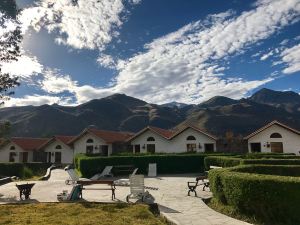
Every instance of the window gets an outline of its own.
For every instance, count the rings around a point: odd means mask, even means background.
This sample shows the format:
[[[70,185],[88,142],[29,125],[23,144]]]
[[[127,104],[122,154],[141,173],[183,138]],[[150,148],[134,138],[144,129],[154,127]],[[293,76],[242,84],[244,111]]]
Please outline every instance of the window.
[[[281,134],[277,133],[274,133],[270,135],[270,138],[282,138]]]
[[[86,146],[86,154],[93,154],[94,147],[91,145],[90,146]]]
[[[187,152],[193,152],[197,151],[197,147],[196,144],[187,144]]]
[[[151,142],[156,140],[152,137],[148,137],[147,140],[147,141]]]
[[[58,145],[54,148],[57,149],[62,149],[61,145]]]
[[[261,143],[250,143],[251,151],[252,152],[261,152]]]
[[[197,139],[193,136],[188,136],[186,140],[195,140]]]
[[[11,146],[10,149],[11,150],[15,150],[15,146]]]
[[[94,143],[93,139],[89,139],[85,142],[88,143]]]

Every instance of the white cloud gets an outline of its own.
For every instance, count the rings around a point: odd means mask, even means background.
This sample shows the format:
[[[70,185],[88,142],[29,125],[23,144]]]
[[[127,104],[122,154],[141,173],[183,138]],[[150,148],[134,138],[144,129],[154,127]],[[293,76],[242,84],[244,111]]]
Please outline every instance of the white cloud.
[[[47,92],[47,93],[56,94],[63,93],[61,92],[67,91],[72,92],[72,91],[76,86],[77,84],[74,80],[73,82],[71,78],[69,75],[65,75],[65,76],[60,75],[58,70],[54,70],[48,69],[44,72],[44,78],[40,83],[42,91],[43,90]]]
[[[97,60],[98,64],[106,68],[115,69],[116,67],[116,63],[114,59],[111,55],[103,54],[101,54],[98,58]]]
[[[13,76],[17,76],[21,78],[22,79],[27,79],[34,75],[36,75],[42,72],[43,68],[43,67],[38,61],[36,57],[32,57],[27,55],[23,55],[17,59],[19,60],[17,61],[13,61],[8,63],[4,61],[1,65],[2,72],[11,74]]]
[[[23,106],[30,105],[37,106],[45,104],[52,104],[57,103],[57,104],[61,103],[61,98],[56,96],[42,95],[25,95],[24,97],[20,98],[11,98],[9,101],[5,102],[5,107],[18,106]]]
[[[286,64],[287,66],[283,71],[283,73],[287,74],[294,73],[300,71],[300,44],[299,44],[289,48],[285,49],[281,54],[282,60],[282,62]]]
[[[263,61],[267,59],[273,55],[274,54],[273,50],[265,54],[260,57],[260,60]]]
[[[122,0],[88,0],[79,0],[75,3],[70,0],[41,0],[36,6],[24,10],[20,16],[20,20],[23,24],[25,29],[30,26],[38,30],[42,27],[46,27],[49,32],[59,31],[56,40],[57,43],[67,45],[79,49],[105,49],[106,45],[111,42],[112,38],[118,35],[117,28],[121,26],[125,18],[122,13],[126,13],[125,7]],[[130,0],[130,4],[138,4],[140,0]]]
[[[300,11],[300,5],[299,1],[293,0],[278,0],[274,1],[260,1],[257,8],[227,20],[220,19],[215,22],[209,27],[203,27],[201,20],[187,25],[177,31],[155,40],[145,46],[145,52],[140,53],[118,65],[119,73],[115,80],[115,86],[102,90],[124,93],[147,100],[148,101],[157,103],[176,100],[182,102],[197,103],[215,95],[221,94],[230,97],[236,98],[243,97],[250,90],[271,81],[273,78],[264,78],[260,80],[249,81],[237,78],[233,79],[225,78],[222,73],[217,72],[219,62],[226,59],[231,55],[241,52],[252,44],[267,38],[281,28],[294,22]]]

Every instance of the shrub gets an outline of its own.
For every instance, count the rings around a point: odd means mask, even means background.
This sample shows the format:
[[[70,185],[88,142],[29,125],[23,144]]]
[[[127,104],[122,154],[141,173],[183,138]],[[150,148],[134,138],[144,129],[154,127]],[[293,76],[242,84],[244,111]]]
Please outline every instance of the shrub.
[[[45,174],[48,167],[50,167],[51,164],[45,163],[0,163],[0,175],[3,176],[16,176],[22,178],[29,178],[33,176],[41,176]]]
[[[248,164],[256,164],[273,165],[300,165],[300,159],[243,159],[245,160],[241,160],[241,164],[247,165]]]
[[[236,166],[240,164],[241,159],[239,158],[230,157],[222,156],[209,156],[204,159],[205,169],[208,170],[209,170],[210,166],[230,167]]]
[[[277,175],[288,174],[295,174],[299,175],[300,166],[276,166],[253,165],[249,166],[242,166],[215,170],[211,170],[209,173],[210,187],[215,199],[221,203],[232,207],[243,214],[250,216],[254,216],[257,220],[270,223],[271,224],[300,224],[300,218],[298,215],[298,210],[300,206],[300,191],[299,187],[300,183],[300,178],[298,177],[277,176]],[[254,174],[255,171],[268,173],[273,170],[272,175]]]
[[[139,168],[138,173],[145,174],[147,173],[149,163],[157,163],[157,167],[158,173],[162,174],[187,173],[196,173],[204,171],[204,159],[208,154],[201,153],[193,154],[163,154],[141,155],[122,156],[100,157],[89,157],[85,155],[81,154],[77,155],[75,159],[76,168],[81,172],[82,176],[86,177],[90,177],[97,173],[101,172],[106,166],[127,165],[132,165],[137,168]],[[217,155],[225,155],[222,153],[214,153]]]

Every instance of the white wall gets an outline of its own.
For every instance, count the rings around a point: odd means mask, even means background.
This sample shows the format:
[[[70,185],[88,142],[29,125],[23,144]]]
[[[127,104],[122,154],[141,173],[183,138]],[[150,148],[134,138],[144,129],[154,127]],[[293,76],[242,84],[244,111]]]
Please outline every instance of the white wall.
[[[104,145],[108,145],[108,154],[111,155],[112,151],[112,144],[107,144],[105,141],[98,137],[90,133],[87,133],[84,135],[76,141],[75,140],[74,147],[74,153],[75,155],[79,153],[86,153],[86,149],[87,143],[85,142],[89,139],[93,139],[94,140],[93,147],[94,145],[94,149],[93,153],[99,153],[101,152],[101,148],[100,150],[99,146]],[[97,145],[98,149],[96,151],[95,148]]]
[[[70,146],[66,145],[62,142],[58,140],[55,140],[50,144],[46,146],[43,150],[44,151],[51,154],[51,159],[51,163],[55,163],[55,152],[61,152],[61,163],[65,164],[69,164],[73,163],[73,156],[74,158],[73,150]],[[63,148],[61,149],[56,149],[56,146],[59,145]],[[54,154],[52,156],[51,152],[52,153]],[[48,162],[48,157],[47,160]]]
[[[17,155],[14,157],[15,161],[13,162],[22,162],[21,153],[26,152],[28,152],[28,162],[32,162],[33,160],[33,152],[31,151],[25,151],[18,146],[13,143],[10,143],[4,146],[4,147],[0,149],[0,162],[9,162],[9,156],[10,152],[15,152]],[[10,150],[11,146],[14,146],[15,148],[15,150]]]
[[[289,130],[275,124],[263,131],[252,137],[248,140],[248,149],[250,153],[251,151],[251,143],[261,143],[261,151],[264,152],[271,152],[271,147],[268,148],[266,144],[268,141],[268,143],[273,142],[282,142],[283,144],[283,152],[286,153],[294,153],[299,155],[300,147],[300,135],[298,135],[290,131]],[[282,138],[270,138],[270,135],[274,133],[278,133],[281,134]]]
[[[134,139],[131,143],[133,145],[138,145],[138,143],[141,147],[141,153],[143,153],[147,152],[147,148],[143,149],[143,145],[147,146],[147,144],[155,144],[155,152],[174,153],[186,152],[187,150],[187,144],[190,143],[195,143],[197,147],[197,152],[204,152],[204,144],[214,144],[214,151],[216,151],[216,141],[201,133],[196,131],[193,129],[189,128],[171,140],[168,140],[155,133],[150,130],[148,130],[139,136]],[[194,141],[187,141],[186,138],[191,135],[195,137],[197,139]],[[153,142],[147,142],[147,137],[152,137],[156,140]],[[199,142],[203,148],[199,149],[199,147]]]

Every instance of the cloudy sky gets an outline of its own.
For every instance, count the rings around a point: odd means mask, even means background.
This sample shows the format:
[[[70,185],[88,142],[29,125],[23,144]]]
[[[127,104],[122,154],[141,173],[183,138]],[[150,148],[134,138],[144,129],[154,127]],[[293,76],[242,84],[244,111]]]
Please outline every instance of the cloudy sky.
[[[20,77],[22,85],[16,89],[16,93],[5,106],[53,104],[72,105],[80,104],[92,99],[105,97],[114,93],[122,93],[158,104],[174,101],[197,104],[214,96],[219,95],[235,98],[246,97],[260,88],[265,87],[277,90],[291,90],[300,93],[300,0],[223,0],[83,0],[17,0],[18,6],[23,9],[19,17],[24,35],[22,46],[22,55],[18,62],[2,65],[3,70]]]

